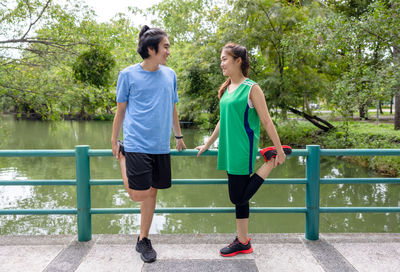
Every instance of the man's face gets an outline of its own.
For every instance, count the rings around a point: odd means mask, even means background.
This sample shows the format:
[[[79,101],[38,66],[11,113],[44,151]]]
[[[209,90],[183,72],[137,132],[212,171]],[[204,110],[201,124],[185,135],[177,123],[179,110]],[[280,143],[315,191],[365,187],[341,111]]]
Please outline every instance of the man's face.
[[[158,46],[158,51],[156,54],[155,50],[151,49],[149,49],[149,53],[152,59],[153,58],[158,64],[165,65],[166,65],[167,59],[170,54],[170,45],[169,41],[167,37],[164,37],[160,42]]]

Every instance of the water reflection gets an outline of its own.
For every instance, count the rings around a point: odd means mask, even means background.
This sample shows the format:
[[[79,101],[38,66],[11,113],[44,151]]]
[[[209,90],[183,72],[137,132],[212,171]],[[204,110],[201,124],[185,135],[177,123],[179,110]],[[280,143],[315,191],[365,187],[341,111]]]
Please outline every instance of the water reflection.
[[[87,144],[96,149],[108,149],[112,122],[51,122],[17,121],[10,119],[1,119],[0,148],[5,149],[71,149],[80,144]],[[76,188],[71,186],[0,186],[0,204],[2,209],[51,209],[76,207]],[[321,206],[399,206],[400,198],[400,186],[391,184],[339,184],[339,185],[321,185]],[[75,179],[75,162],[73,158],[0,158],[0,179]],[[233,214],[155,214],[150,233],[233,233],[236,228]],[[157,207],[233,207],[230,202],[226,185],[175,185],[172,189],[159,191]],[[388,214],[321,214],[320,224],[322,232],[400,232],[400,215],[396,213]],[[68,234],[77,232],[76,216],[70,215],[12,215],[0,217],[0,234]],[[305,185],[264,185],[251,201],[251,207],[303,207],[305,203]],[[173,179],[194,178],[226,178],[226,173],[216,170],[216,157],[172,157]],[[304,232],[304,214],[251,214],[250,232]],[[115,233],[126,234],[139,232],[140,216],[135,214],[119,214],[115,215],[93,215],[93,233]],[[92,208],[139,208],[139,204],[132,202],[122,186],[93,186],[92,191]],[[321,177],[327,178],[358,177],[373,177],[375,173],[332,157],[322,157],[321,162]],[[110,157],[93,157],[91,161],[91,179],[111,179],[120,178],[118,161]],[[286,163],[273,171],[270,178],[305,178],[305,157],[290,157]],[[191,148],[204,143],[209,133],[195,130],[183,130],[186,145]],[[256,166],[261,166],[262,160],[258,159]],[[171,145],[176,142],[171,138]]]

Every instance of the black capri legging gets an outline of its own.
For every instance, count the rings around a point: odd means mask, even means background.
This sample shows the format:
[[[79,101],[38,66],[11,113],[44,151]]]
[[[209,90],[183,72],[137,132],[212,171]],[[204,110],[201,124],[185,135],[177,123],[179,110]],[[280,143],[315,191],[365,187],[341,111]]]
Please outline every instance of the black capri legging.
[[[228,173],[228,186],[230,199],[233,204],[235,204],[236,216],[237,219],[242,219],[249,218],[249,201],[251,198],[257,191],[264,181],[260,176],[255,173],[250,178],[250,175],[233,175]]]

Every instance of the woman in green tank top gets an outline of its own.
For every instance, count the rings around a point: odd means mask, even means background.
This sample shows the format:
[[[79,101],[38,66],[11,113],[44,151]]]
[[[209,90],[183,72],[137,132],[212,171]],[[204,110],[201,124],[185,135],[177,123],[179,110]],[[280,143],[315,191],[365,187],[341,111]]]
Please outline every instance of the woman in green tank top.
[[[228,77],[217,92],[220,100],[220,119],[210,138],[206,144],[195,148],[199,150],[197,157],[205,151],[219,138],[218,164],[217,169],[226,171],[228,175],[229,196],[236,209],[236,222],[238,235],[232,244],[220,250],[221,256],[233,256],[239,253],[249,253],[253,251],[248,234],[249,200],[263,183],[273,168],[285,161],[286,157],[285,153],[290,154],[291,150],[288,146],[282,146],[268,110],[263,92],[258,84],[248,78],[249,60],[246,48],[237,44],[229,43],[223,47],[221,55],[221,68],[224,76]],[[258,147],[260,131],[260,121],[275,146],[260,150],[266,161],[253,175],[256,156],[258,152]]]

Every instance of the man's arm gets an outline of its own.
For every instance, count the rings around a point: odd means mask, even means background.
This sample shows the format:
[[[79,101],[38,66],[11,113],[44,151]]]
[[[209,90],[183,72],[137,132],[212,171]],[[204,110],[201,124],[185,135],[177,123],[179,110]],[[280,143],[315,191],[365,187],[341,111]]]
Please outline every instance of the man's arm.
[[[174,104],[173,113],[173,131],[175,136],[182,136],[179,121],[179,117],[178,112],[176,106],[176,104]],[[186,147],[182,138],[179,139],[175,138],[176,142],[176,149],[179,151],[186,149]]]
[[[127,106],[127,102],[122,102],[124,103],[117,103],[117,110],[114,119],[113,123],[112,138],[111,136],[112,151],[115,158],[119,159],[119,147],[118,140],[122,126],[125,116],[125,114]]]

